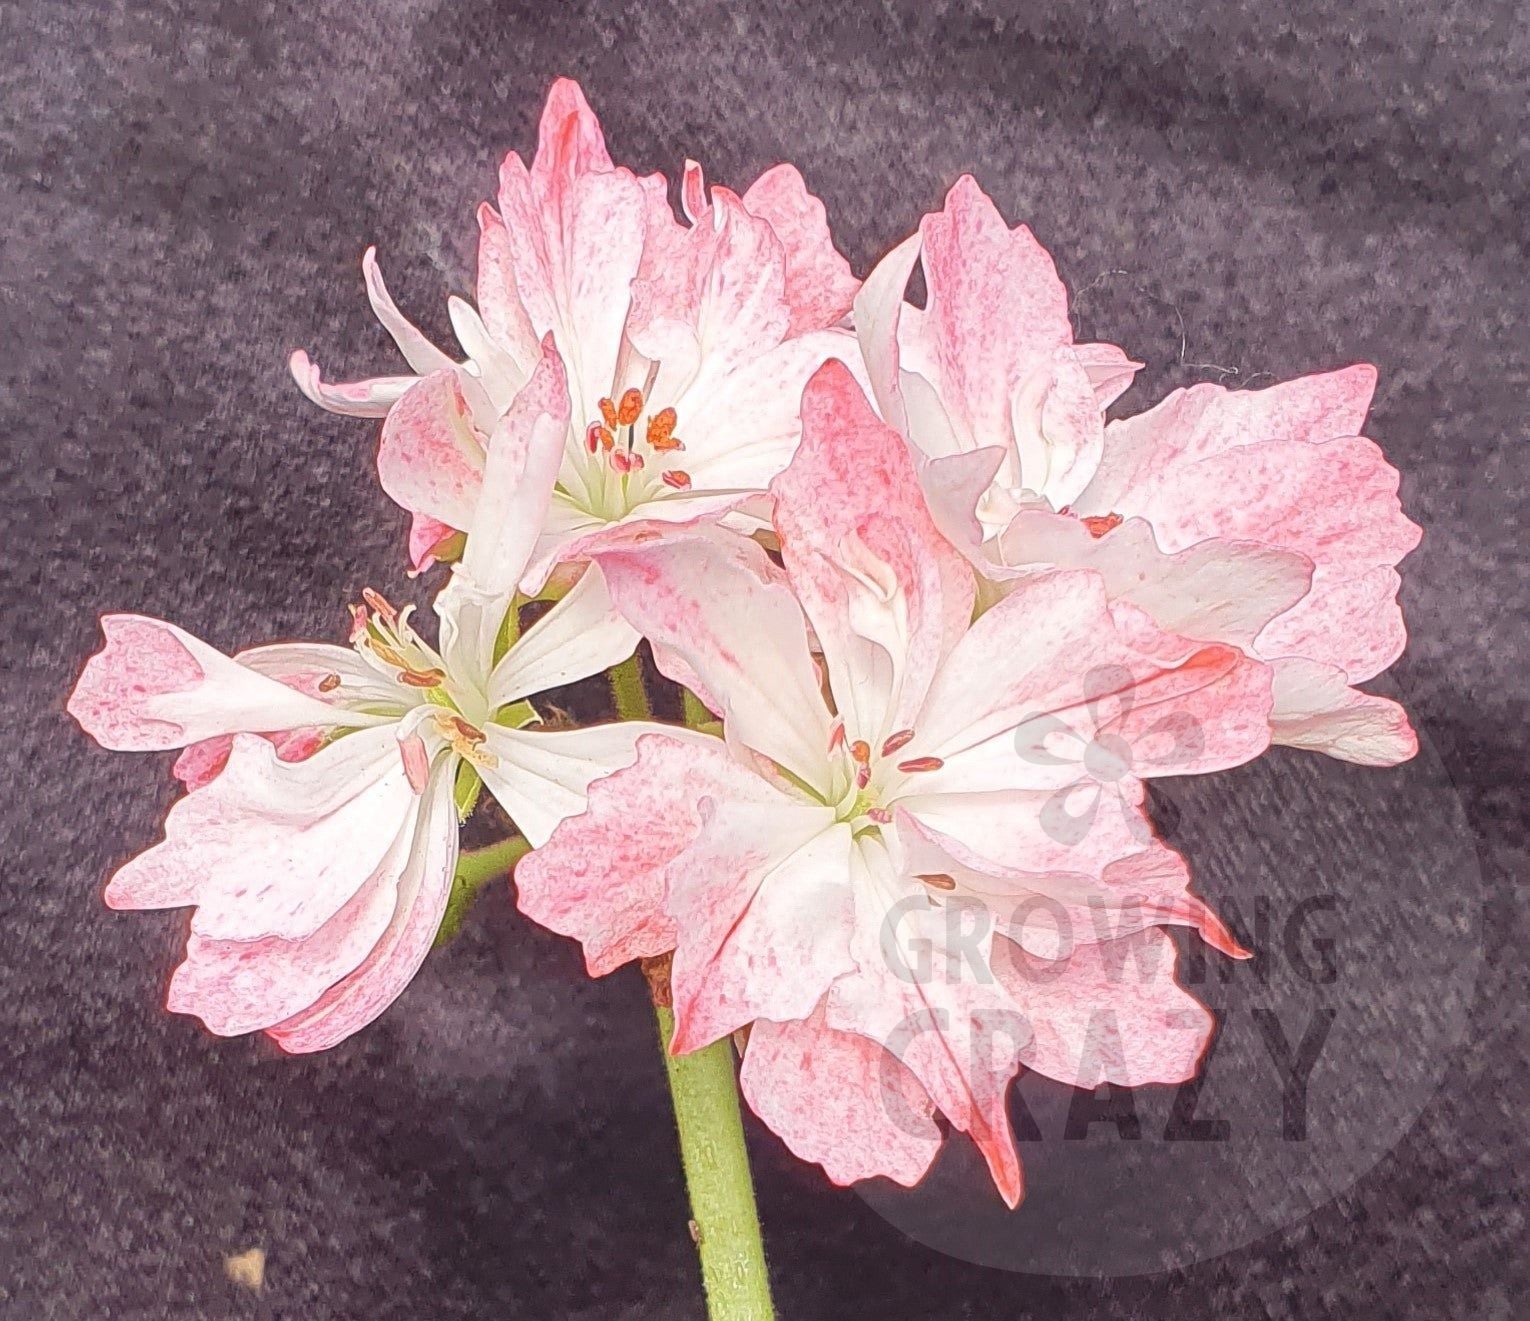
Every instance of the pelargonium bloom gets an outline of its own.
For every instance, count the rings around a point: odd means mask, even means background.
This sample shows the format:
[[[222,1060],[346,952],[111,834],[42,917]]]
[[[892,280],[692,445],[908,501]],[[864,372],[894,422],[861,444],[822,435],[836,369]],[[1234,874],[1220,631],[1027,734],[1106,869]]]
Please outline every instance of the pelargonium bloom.
[[[758,495],[789,458],[799,433],[797,406],[805,380],[826,358],[856,354],[854,336],[833,326],[847,313],[857,285],[831,241],[822,206],[790,165],[772,168],[741,196],[719,186],[707,196],[698,166],[687,165],[684,194],[690,225],[679,223],[670,207],[663,175],[640,177],[611,162],[598,122],[575,82],[555,82],[542,116],[538,149],[529,168],[512,152],[500,170],[498,208],[481,207],[477,310],[459,298],[449,300],[452,322],[466,358],[458,363],[429,342],[393,305],[370,250],[363,261],[372,306],[403,352],[413,374],[338,385],[325,383],[305,353],[294,354],[292,370],[307,396],[332,411],[385,418],[379,460],[383,487],[414,516],[410,553],[416,568],[425,566],[468,527],[481,487],[485,438],[529,374],[544,336],[550,336],[567,367],[573,406],[550,515],[528,567],[527,591],[535,592],[558,560],[581,559],[635,522],[686,523],[725,516]]]
[[[630,763],[642,723],[550,732],[535,729],[534,694],[600,671],[632,653],[638,635],[613,611],[599,570],[591,570],[525,635],[512,638],[506,615],[560,457],[568,404],[557,359],[550,354],[490,440],[486,481],[493,489],[452,582],[437,602],[442,643],[433,648],[412,629],[408,610],[396,610],[374,592],[355,611],[351,648],[304,642],[261,647],[231,659],[171,624],[135,615],[109,615],[102,620],[107,646],[88,663],[67,704],[78,722],[106,748],[135,751],[187,748],[180,771],[192,790],[170,810],[163,840],[114,874],[105,895],[114,908],[194,907],[186,958],[170,982],[169,1008],[197,1015],[220,1036],[263,1029],[290,1052],[321,1050],[360,1029],[397,997],[422,962],[441,924],[457,863],[459,821],[485,784],[532,843],[542,842],[561,819],[582,809],[589,780]]]
[[[1099,576],[1074,570],[1035,574],[973,623],[974,576],[927,515],[906,445],[877,419],[846,368],[833,362],[816,374],[803,399],[803,444],[772,488],[784,573],[754,543],[699,532],[601,556],[614,602],[651,642],[657,665],[723,717],[725,738],[682,744],[664,735],[642,739],[634,766],[592,786],[587,812],[566,822],[518,868],[519,905],[536,920],[581,940],[592,973],[673,949],[674,1050],[688,1051],[748,1027],[741,1086],[752,1107],[798,1152],[842,1183],[881,1174],[906,1184],[920,1179],[939,1146],[935,1109],[979,1143],[1003,1197],[1016,1204],[1022,1181],[1005,1107],[1006,1086],[1021,1065],[1081,1084],[1179,1080],[1194,1072],[1211,1019],[1174,981],[1172,948],[1159,924],[1190,924],[1228,952],[1241,952],[1204,904],[1189,894],[1183,861],[1141,828],[1142,784],[1129,782],[1127,815],[1100,813],[1081,837],[1048,830],[1044,809],[1077,769],[1042,752],[1057,730],[1102,745],[1146,743],[1188,723],[1200,736],[1175,773],[1222,769],[1257,755],[1268,743],[1269,673],[1233,648],[1190,643],[1160,630],[1135,606],[1109,603]],[[1123,941],[1151,972],[1142,977],[1110,975]],[[810,647],[821,645],[827,695]],[[1108,690],[1090,685],[1090,674],[1110,674]]]
[[[1163,626],[1186,636],[1234,644],[1274,666],[1273,740],[1368,764],[1392,764],[1412,756],[1417,740],[1397,703],[1352,688],[1390,666],[1405,642],[1395,566],[1418,542],[1420,530],[1401,513],[1397,473],[1362,431],[1374,386],[1375,369],[1364,365],[1238,393],[1209,383],[1178,391],[1146,413],[1102,426],[1100,412],[1135,367],[1100,351],[1084,369],[1069,358],[1066,297],[1049,258],[1024,226],[1011,230],[972,179],[963,178],[937,213],[874,270],[856,304],[856,323],[879,409],[923,454],[922,478],[935,518],[987,579],[1001,585],[1041,564],[1096,569],[1116,596],[1141,605]],[[915,260],[923,265],[929,304],[923,311],[904,305],[904,291]],[[1084,378],[1092,372],[1098,389],[1091,403]]]

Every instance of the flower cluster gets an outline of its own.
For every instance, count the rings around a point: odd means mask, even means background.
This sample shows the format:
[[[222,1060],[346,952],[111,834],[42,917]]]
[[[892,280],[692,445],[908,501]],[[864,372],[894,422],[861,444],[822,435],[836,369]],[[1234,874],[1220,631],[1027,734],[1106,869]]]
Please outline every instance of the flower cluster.
[[[668,956],[677,1053],[737,1039],[744,1096],[767,1125],[836,1181],[921,1178],[948,1128],[971,1135],[1010,1205],[1022,1194],[1005,1092],[1021,1068],[1080,1086],[1182,1081],[1198,1067],[1213,1021],[1176,982],[1172,924],[1245,956],[1147,820],[1145,780],[1232,768],[1281,743],[1372,766],[1405,761],[1416,740],[1399,706],[1355,687],[1392,664],[1404,645],[1396,566],[1420,535],[1399,509],[1396,473],[1362,433],[1376,374],[1363,365],[1252,391],[1199,384],[1121,421],[1104,417],[1141,366],[1116,346],[1075,341],[1064,288],[1046,251],[966,177],[860,284],[832,244],[823,206],[785,164],[737,195],[685,164],[677,218],[664,180],[615,166],[580,88],[562,80],[550,92],[533,161],[505,158],[496,206],[482,206],[476,303],[449,301],[461,359],[432,344],[391,301],[371,250],[362,260],[369,297],[409,372],[335,384],[302,352],[291,365],[303,393],[327,410],[383,420],[378,469],[384,491],[411,514],[410,571],[445,565],[432,642],[378,592],[353,607],[349,646],[280,643],[226,656],[167,622],[113,614],[68,708],[106,748],[182,751],[174,771],[187,787],[157,843],[111,877],[112,907],[195,909],[168,1003],[223,1035],[265,1030],[287,1051],[320,1050],[356,1031],[398,997],[437,939],[457,872],[459,827],[487,790],[531,846],[514,875],[521,911],[582,943],[591,974]],[[625,662],[638,643],[716,719],[549,729],[537,695]],[[522,604],[555,602],[522,632]],[[915,264],[922,266],[923,306],[907,298]]]

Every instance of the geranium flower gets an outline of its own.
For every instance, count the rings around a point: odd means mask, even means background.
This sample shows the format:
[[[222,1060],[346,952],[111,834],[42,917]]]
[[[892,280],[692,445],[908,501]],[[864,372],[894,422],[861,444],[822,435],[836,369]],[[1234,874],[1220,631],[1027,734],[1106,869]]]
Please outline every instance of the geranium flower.
[[[1185,636],[1235,644],[1275,667],[1273,740],[1368,764],[1388,765],[1413,756],[1417,740],[1398,704],[1352,688],[1392,664],[1405,643],[1395,566],[1419,542],[1419,529],[1402,515],[1397,498],[1398,474],[1361,433],[1376,378],[1369,365],[1239,393],[1209,384],[1178,391],[1147,413],[1103,426],[1100,412],[1135,367],[1102,346],[1070,347],[1065,295],[1046,254],[1024,226],[1011,231],[972,179],[965,177],[913,236],[878,266],[856,302],[856,321],[879,409],[926,456],[920,474],[935,518],[988,580],[1002,584],[1040,564],[1095,569],[1115,595],[1144,607],[1163,626]],[[914,261],[922,262],[930,298],[923,312],[902,303]]]
[[[549,519],[529,564],[527,590],[534,593],[558,560],[581,559],[637,522],[681,524],[724,516],[756,496],[788,460],[799,434],[797,407],[807,377],[829,356],[856,354],[854,336],[830,327],[846,314],[857,285],[830,238],[822,207],[791,166],[776,166],[742,196],[714,187],[709,203],[698,165],[688,164],[684,194],[692,225],[676,221],[661,174],[640,178],[611,162],[598,122],[576,83],[556,81],[542,115],[538,149],[529,169],[511,152],[500,170],[499,209],[481,207],[477,310],[459,298],[448,305],[466,360],[457,362],[428,342],[390,301],[371,250],[363,260],[369,297],[414,373],[342,385],[326,384],[305,353],[294,354],[291,369],[307,396],[332,411],[386,418],[378,461],[383,487],[414,516],[410,556],[417,569],[451,553],[471,519],[482,481],[484,439],[529,374],[542,337],[550,335],[567,365],[573,408]]]
[[[1193,721],[1203,736],[1175,774],[1231,767],[1268,744],[1269,676],[1234,648],[1187,643],[1156,628],[1140,609],[1109,603],[1097,574],[1036,573],[973,623],[974,577],[927,515],[907,447],[875,415],[845,366],[831,362],[816,375],[803,398],[803,444],[772,488],[784,573],[752,542],[701,533],[600,556],[614,602],[651,642],[659,669],[693,689],[723,720],[725,737],[698,744],[646,737],[632,767],[592,786],[587,812],[566,822],[518,868],[519,906],[537,921],[582,941],[592,973],[673,949],[674,1050],[685,1052],[749,1027],[741,1084],[753,1108],[797,1151],[841,1182],[877,1175],[916,1182],[938,1147],[935,1108],[979,1143],[1004,1199],[1017,1203],[1022,1182],[1005,1108],[1006,1086],[1022,1064],[1068,1080],[1170,1081],[1194,1071],[1210,1017],[1176,987],[1160,923],[1187,923],[1236,953],[1226,929],[1191,895],[1180,858],[1112,813],[1080,839],[1049,835],[1041,811],[1073,772],[1016,750],[1032,731],[1131,739],[1174,715]],[[1115,936],[1150,954],[1151,976],[1111,980],[1096,946]],[[1089,674],[1109,673],[1129,703],[1089,690]],[[829,701],[809,647],[820,643]],[[1094,1010],[1113,1014],[1113,1026],[1090,1028]],[[1027,958],[1044,960],[1046,976],[1026,975]],[[1141,782],[1124,791],[1141,814]],[[1031,922],[1038,901],[1055,920]]]
[[[506,615],[555,476],[569,407],[558,358],[549,352],[489,443],[485,484],[490,491],[453,579],[437,602],[442,643],[433,648],[411,627],[410,616],[371,591],[355,610],[351,648],[304,642],[261,647],[231,659],[169,623],[130,614],[104,617],[105,648],[88,663],[68,702],[68,710],[103,747],[134,752],[188,747],[180,773],[193,788],[168,814],[164,840],[115,872],[105,896],[114,908],[194,907],[187,955],[170,982],[169,1008],[197,1015],[220,1036],[265,1029],[287,1051],[312,1051],[334,1044],[375,1018],[404,988],[428,952],[445,912],[458,854],[458,823],[485,784],[531,843],[542,842],[561,819],[582,809],[588,782],[631,761],[638,736],[663,727],[633,723],[551,732],[535,729],[534,694],[603,670],[632,653],[638,635],[612,609],[600,571],[592,569],[525,635],[511,638]]]

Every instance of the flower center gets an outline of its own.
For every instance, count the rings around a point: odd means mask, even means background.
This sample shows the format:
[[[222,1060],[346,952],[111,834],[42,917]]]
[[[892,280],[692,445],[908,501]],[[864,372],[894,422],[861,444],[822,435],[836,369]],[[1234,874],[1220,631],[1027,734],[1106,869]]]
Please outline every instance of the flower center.
[[[943,760],[933,756],[897,757],[913,741],[916,732],[911,729],[898,731],[887,737],[876,754],[865,740],[848,740],[843,720],[836,717],[831,728],[829,746],[831,758],[838,754],[836,781],[843,772],[845,787],[836,805],[836,818],[858,829],[869,829],[892,823],[893,813],[884,802],[883,786],[879,782],[887,766],[900,775],[934,772],[942,768]]]
[[[639,503],[671,493],[689,491],[693,481],[675,458],[686,449],[682,440],[674,434],[678,416],[672,406],[648,413],[648,402],[638,388],[628,388],[617,402],[609,398],[599,399],[600,418],[588,423],[583,441],[586,458],[584,474],[590,512],[610,522],[620,519]]]

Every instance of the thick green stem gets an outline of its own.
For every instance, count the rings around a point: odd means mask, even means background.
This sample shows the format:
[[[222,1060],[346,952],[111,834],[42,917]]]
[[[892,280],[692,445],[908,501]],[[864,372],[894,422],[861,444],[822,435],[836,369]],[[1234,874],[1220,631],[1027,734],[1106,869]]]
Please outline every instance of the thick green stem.
[[[692,1215],[691,1234],[697,1246],[710,1321],[771,1321],[774,1313],[740,1110],[731,1042],[727,1037],[702,1049],[677,1057],[669,1052],[675,1024],[672,1008],[658,1002],[656,1012],[677,1125]]]
[[[651,706],[646,689],[639,655],[635,652],[631,657],[610,669],[609,676],[618,720],[647,720],[651,718]]]

